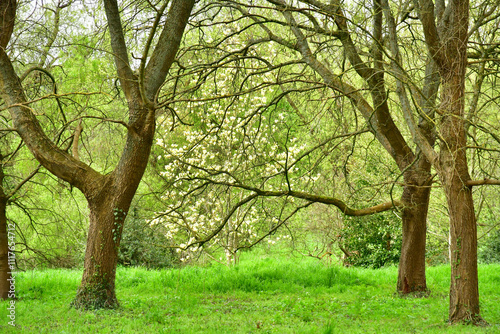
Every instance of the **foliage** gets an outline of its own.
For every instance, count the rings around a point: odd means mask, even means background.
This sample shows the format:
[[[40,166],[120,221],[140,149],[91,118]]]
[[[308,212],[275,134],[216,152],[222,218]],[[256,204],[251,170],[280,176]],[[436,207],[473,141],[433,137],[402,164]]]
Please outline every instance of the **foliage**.
[[[171,244],[171,240],[164,234],[165,232],[149,225],[146,220],[138,217],[137,209],[133,209],[131,214],[126,221],[119,248],[118,264],[125,266],[142,266],[148,268],[166,268],[171,267],[179,262],[179,258],[172,248],[168,248]]]
[[[487,239],[480,243],[478,253],[478,260],[482,263],[500,263],[500,230],[497,229],[488,234]]]
[[[349,255],[346,254],[345,263],[349,265],[373,268],[379,268],[389,264],[397,264],[399,260],[401,249],[401,223],[399,218],[393,213],[384,213],[367,217],[345,217],[344,222],[344,227],[341,232],[341,244]]]

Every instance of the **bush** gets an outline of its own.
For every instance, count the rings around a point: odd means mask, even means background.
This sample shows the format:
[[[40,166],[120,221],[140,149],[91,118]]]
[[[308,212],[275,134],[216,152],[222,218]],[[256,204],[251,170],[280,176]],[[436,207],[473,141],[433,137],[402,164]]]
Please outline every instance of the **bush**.
[[[155,269],[171,267],[179,263],[178,257],[173,249],[167,247],[171,244],[169,239],[164,235],[160,229],[153,229],[146,220],[139,218],[136,209],[134,209],[126,222],[121,239],[118,257],[118,264],[125,266],[142,266]]]
[[[481,242],[478,250],[478,259],[480,263],[500,263],[500,230],[496,230],[496,231],[489,233],[485,240]]]
[[[398,263],[401,251],[402,232],[400,220],[392,211],[365,217],[346,217],[344,220],[344,225],[341,236],[341,245],[349,255],[345,257],[344,264],[349,265],[373,268],[379,268],[387,264],[391,264]]]

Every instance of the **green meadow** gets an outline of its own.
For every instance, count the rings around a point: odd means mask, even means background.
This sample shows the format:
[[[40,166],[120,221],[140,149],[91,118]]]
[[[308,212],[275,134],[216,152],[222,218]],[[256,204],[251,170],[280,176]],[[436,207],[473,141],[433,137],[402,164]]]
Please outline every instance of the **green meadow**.
[[[0,304],[0,332],[5,333],[300,333],[500,333],[500,264],[480,265],[479,272],[481,307],[482,316],[490,323],[489,327],[477,327],[462,325],[451,326],[447,324],[450,271],[448,266],[428,267],[427,278],[431,294],[424,298],[400,298],[395,292],[397,268],[393,266],[380,269],[348,268],[307,258],[278,255],[271,256],[244,253],[239,265],[230,268],[219,264],[202,267],[198,266],[159,270],[118,267],[116,282],[120,308],[113,310],[83,311],[69,307],[82,275],[82,270],[49,269],[20,272],[16,279],[15,328],[8,324],[8,301]]]

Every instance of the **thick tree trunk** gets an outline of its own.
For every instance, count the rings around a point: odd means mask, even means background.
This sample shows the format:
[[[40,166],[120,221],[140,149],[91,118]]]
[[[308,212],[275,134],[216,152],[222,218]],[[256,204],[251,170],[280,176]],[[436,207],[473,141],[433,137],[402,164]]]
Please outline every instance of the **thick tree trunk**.
[[[405,181],[406,185],[403,191],[402,201],[408,205],[403,209],[402,218],[402,243],[398,274],[397,290],[402,295],[414,293],[424,296],[427,292],[425,264],[426,240],[426,224],[430,193],[431,188],[427,186],[429,173],[423,173],[416,182],[409,183],[411,178],[407,177]]]
[[[469,10],[469,0],[450,1],[442,9],[444,19],[436,23],[434,2],[430,0],[421,0],[416,3],[426,42],[431,55],[438,66],[442,82],[441,101],[438,111],[440,118],[440,145],[439,158],[429,156],[439,174],[447,200],[450,224],[451,284],[450,288],[449,323],[466,322],[477,324],[484,323],[480,316],[477,265],[477,229],[471,188],[466,184],[470,180],[466,152],[466,137],[464,112],[465,78],[467,63],[467,53]]]
[[[113,184],[114,178],[110,177],[106,179],[99,195],[93,198],[88,198],[90,212],[89,217],[90,221],[82,280],[75,299],[72,305],[78,308],[90,309],[107,308],[115,308],[119,306],[115,293],[115,282],[118,251],[125,219],[133,197],[133,193],[127,196],[124,190],[127,185]]]
[[[90,216],[90,221],[85,258],[83,277],[75,299],[73,302],[74,307],[87,309],[110,308],[114,308],[118,307],[118,303],[115,293],[115,283],[117,256],[120,238],[126,211],[114,206],[114,201],[105,195],[102,202],[93,201],[89,202]]]
[[[450,291],[450,298],[449,319],[451,323],[466,321],[470,321],[474,323],[481,322],[479,304],[478,278],[477,265],[477,237],[476,222],[471,188],[464,185],[464,178],[455,171],[450,171],[446,180],[445,189],[449,209],[450,219],[451,282]]]
[[[112,308],[118,305],[115,294],[114,285],[117,254],[124,220],[135,192],[146,168],[155,130],[155,99],[174,60],[195,0],[172,0],[160,37],[148,62],[146,60],[151,40],[145,46],[145,56],[141,61],[138,78],[134,73],[128,61],[129,57],[117,0],[105,0],[104,4],[117,73],[128,103],[129,113],[127,128],[127,140],[119,162],[114,171],[107,175],[103,175],[56,146],[47,136],[30,108],[25,107],[27,101],[20,81],[5,50],[11,36],[15,19],[15,1],[1,1],[0,5],[3,15],[0,15],[0,92],[5,105],[9,107],[14,126],[26,145],[38,161],[53,174],[81,190],[88,200],[90,212],[90,225],[83,278],[74,305],[83,308]],[[155,25],[161,20],[158,15]]]

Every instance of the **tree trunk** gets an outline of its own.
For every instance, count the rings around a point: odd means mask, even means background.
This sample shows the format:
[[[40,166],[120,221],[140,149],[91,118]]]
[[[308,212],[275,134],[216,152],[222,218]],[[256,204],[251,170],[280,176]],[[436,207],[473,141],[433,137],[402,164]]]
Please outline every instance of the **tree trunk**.
[[[113,210],[113,201],[105,197],[102,202],[89,202],[90,213],[89,218],[90,222],[85,256],[84,271],[81,283],[72,306],[85,309],[114,308],[118,307],[118,302],[115,293],[115,283],[117,256],[119,241],[116,237],[121,235],[121,231],[123,227],[123,215],[117,216],[116,222],[114,213],[119,213],[118,209]]]
[[[87,198],[90,212],[89,217],[90,222],[87,243],[82,281],[72,305],[78,308],[90,309],[107,308],[115,308],[119,306],[115,292],[115,280],[118,251],[125,219],[133,197],[123,190],[128,186],[123,184],[114,184],[114,178],[108,177],[105,182],[99,195],[93,198]]]
[[[464,179],[456,172],[450,170],[445,185],[446,196],[449,208],[450,220],[450,235],[451,243],[450,247],[451,259],[451,275],[450,298],[449,319],[451,323],[466,321],[471,321],[474,323],[481,321],[479,305],[478,277],[477,266],[477,235],[475,214],[471,188],[464,185]]]
[[[426,222],[431,188],[426,185],[429,180],[429,173],[423,173],[419,176],[413,175],[416,173],[412,171],[410,177],[405,177],[405,185],[402,197],[402,201],[409,205],[403,209],[402,218],[402,238],[401,253],[399,265],[397,288],[398,292],[403,295],[413,293],[419,293],[423,296],[427,292],[425,268],[426,236]],[[417,179],[412,181],[413,177],[417,177]]]
[[[14,126],[26,145],[38,161],[53,174],[81,190],[87,199],[90,211],[90,225],[85,260],[85,269],[80,288],[72,305],[84,308],[113,308],[118,305],[115,294],[114,285],[118,249],[124,220],[133,197],[147,165],[155,130],[155,104],[158,93],[163,84],[176,55],[195,0],[172,0],[160,37],[146,65],[146,55],[141,61],[138,78],[130,66],[128,50],[125,39],[117,0],[105,0],[104,4],[116,68],[120,83],[128,103],[127,140],[119,162],[112,173],[103,175],[58,147],[47,137],[31,108],[25,107],[27,101],[20,81],[5,50],[12,33],[15,20],[15,1],[0,1],[0,8],[3,15],[0,15],[0,93],[5,105],[9,107]],[[150,40],[145,47],[145,55],[151,46]],[[159,15],[155,24],[161,21]]]
[[[10,283],[9,279],[11,278],[9,264],[9,241],[7,228],[6,209],[7,203],[7,199],[4,195],[2,190],[0,187],[0,299],[4,300],[8,299],[10,287]]]
[[[439,172],[446,196],[449,210],[450,228],[451,277],[449,315],[449,323],[470,322],[476,324],[484,323],[480,316],[477,262],[477,228],[471,187],[466,184],[470,179],[465,149],[466,145],[466,135],[463,117],[464,107],[464,76],[462,71],[458,70],[444,77],[441,108],[444,112],[442,119],[441,130],[440,165]]]

